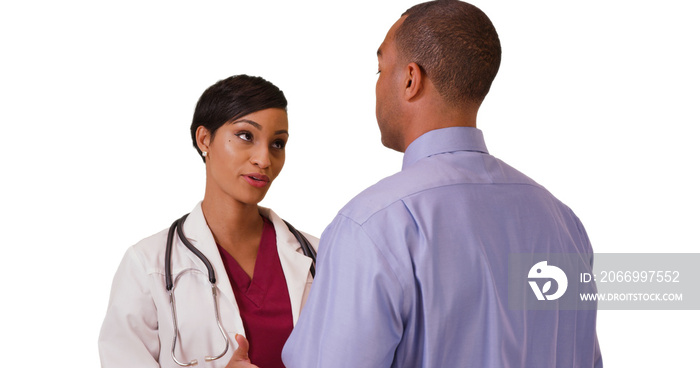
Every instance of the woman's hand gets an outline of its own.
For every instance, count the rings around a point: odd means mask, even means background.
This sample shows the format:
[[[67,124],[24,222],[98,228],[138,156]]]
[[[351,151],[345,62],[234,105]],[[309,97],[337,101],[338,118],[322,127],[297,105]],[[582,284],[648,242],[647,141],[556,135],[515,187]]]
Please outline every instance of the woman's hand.
[[[259,368],[250,362],[248,355],[249,344],[246,338],[242,335],[236,333],[235,339],[239,346],[234,352],[233,355],[226,368]]]

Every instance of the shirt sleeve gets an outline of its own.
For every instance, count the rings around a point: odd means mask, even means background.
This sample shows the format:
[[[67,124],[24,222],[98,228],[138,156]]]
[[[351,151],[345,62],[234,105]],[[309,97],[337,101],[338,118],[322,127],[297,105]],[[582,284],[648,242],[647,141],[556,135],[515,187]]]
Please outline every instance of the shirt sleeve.
[[[390,263],[360,225],[349,218],[339,215],[324,232],[319,247],[316,277],[312,286],[309,298],[294,329],[283,350],[283,360],[286,368],[340,367],[390,367],[403,332],[401,309],[403,301],[403,290]]]
[[[132,246],[126,253],[114,277],[108,308],[101,330],[98,343],[102,368],[119,367],[160,367],[157,361],[160,349],[158,334],[157,312],[148,285],[149,277],[136,251]]]

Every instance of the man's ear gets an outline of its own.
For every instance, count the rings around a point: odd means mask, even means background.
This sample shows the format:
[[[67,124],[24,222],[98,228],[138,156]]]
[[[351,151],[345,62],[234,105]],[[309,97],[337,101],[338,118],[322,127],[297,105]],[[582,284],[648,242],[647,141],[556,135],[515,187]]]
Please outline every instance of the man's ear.
[[[414,62],[408,64],[405,68],[404,91],[404,97],[407,101],[413,99],[419,95],[424,87],[423,84],[423,72],[419,66]]]
[[[208,154],[210,150],[211,133],[208,129],[201,125],[197,127],[195,139],[198,147],[203,154],[206,152]]]

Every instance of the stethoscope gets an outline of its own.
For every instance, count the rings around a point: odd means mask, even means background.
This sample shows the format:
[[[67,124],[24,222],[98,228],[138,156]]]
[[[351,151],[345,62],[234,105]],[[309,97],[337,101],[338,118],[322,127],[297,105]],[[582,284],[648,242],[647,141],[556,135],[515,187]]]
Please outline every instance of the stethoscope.
[[[213,267],[208,259],[192,244],[186,238],[182,229],[188,214],[174,221],[168,232],[165,256],[165,272],[166,290],[169,294],[174,331],[171,353],[171,357],[179,366],[186,367],[197,365],[198,361],[196,359],[186,363],[179,361],[175,355],[176,344],[179,332],[176,315],[175,300],[173,291],[174,285],[172,278],[171,261],[173,241],[175,232],[177,232],[179,238],[187,248],[201,260],[207,269],[208,277],[211,287],[217,325],[222,335],[225,342],[225,347],[222,353],[216,356],[205,356],[205,362],[213,361],[221,358],[227,353],[230,343],[229,338],[222,325],[219,312],[216,283],[216,279]],[[295,237],[301,246],[304,255],[312,259],[310,270],[312,277],[315,277],[315,267],[316,253],[314,249],[305,237],[289,223],[283,220],[291,232]],[[176,283],[182,273],[175,280]]]

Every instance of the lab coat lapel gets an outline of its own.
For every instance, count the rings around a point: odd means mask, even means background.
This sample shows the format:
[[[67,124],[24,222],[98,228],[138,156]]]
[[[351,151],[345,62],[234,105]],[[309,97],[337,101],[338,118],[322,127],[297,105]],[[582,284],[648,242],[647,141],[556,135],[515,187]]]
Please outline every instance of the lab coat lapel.
[[[286,280],[290,299],[293,319],[293,323],[295,326],[305,299],[307,290],[307,284],[312,281],[309,271],[312,261],[301,252],[301,247],[282,219],[271,210],[266,208],[260,207],[260,213],[271,221],[275,227],[278,254]]]
[[[222,316],[222,322],[227,331],[244,334],[243,326],[233,290],[216,243],[204,217],[200,201],[192,211],[186,220],[183,229],[186,237],[209,261],[214,269],[217,285],[220,295],[219,299],[221,304],[226,303],[235,311],[234,316]],[[187,254],[193,261],[205,269],[201,261],[196,255],[188,251]],[[228,309],[221,305],[220,306],[221,313]],[[232,341],[234,346],[238,345]]]

